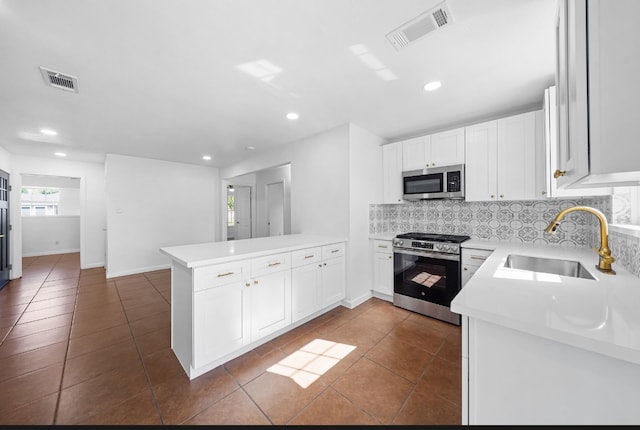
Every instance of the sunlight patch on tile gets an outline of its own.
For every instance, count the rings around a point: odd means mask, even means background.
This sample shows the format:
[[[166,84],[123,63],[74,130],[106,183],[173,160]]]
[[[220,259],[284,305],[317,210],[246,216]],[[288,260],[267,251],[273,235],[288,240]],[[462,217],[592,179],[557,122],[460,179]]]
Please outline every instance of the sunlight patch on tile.
[[[306,388],[328,371],[351,352],[356,349],[356,346],[338,343],[321,339],[316,339],[283,359],[279,362],[266,370],[272,373],[291,378],[295,382],[303,388]]]

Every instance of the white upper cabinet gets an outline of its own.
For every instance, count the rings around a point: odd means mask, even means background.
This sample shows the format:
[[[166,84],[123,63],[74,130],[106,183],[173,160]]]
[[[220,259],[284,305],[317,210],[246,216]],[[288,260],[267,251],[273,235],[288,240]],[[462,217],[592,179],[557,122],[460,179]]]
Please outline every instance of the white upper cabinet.
[[[498,200],[531,200],[537,198],[535,191],[536,170],[535,155],[535,141],[536,137],[535,120],[536,112],[527,113],[503,118],[497,120],[498,135],[497,144],[497,166]]]
[[[611,195],[612,189],[607,187],[589,188],[558,188],[558,182],[554,177],[554,173],[559,167],[558,128],[556,101],[556,87],[552,86],[545,90],[544,99],[544,108],[541,114],[541,119],[536,118],[537,122],[536,126],[538,130],[542,129],[544,132],[536,134],[537,141],[536,146],[536,165],[544,167],[536,167],[536,174],[538,178],[536,182],[536,192],[548,197],[571,197],[605,195]],[[541,124],[537,123],[541,120]]]
[[[427,161],[427,151],[430,155],[430,136],[422,136],[410,139],[409,139],[402,142],[402,161],[403,171],[421,170],[427,167],[426,165]]]
[[[536,195],[536,162],[535,158],[536,128],[536,112],[529,112],[524,114],[516,115],[466,127],[465,160],[465,200],[470,201],[513,200],[530,200],[545,197],[541,195]]]
[[[402,184],[403,158],[403,145],[401,141],[395,143],[387,144],[382,146],[383,165],[383,203],[401,203],[403,194]]]
[[[403,171],[420,170],[431,167],[436,167],[459,164],[463,164],[465,160],[465,152],[464,154],[465,142],[464,138],[465,128],[458,128],[434,134],[412,138],[403,142]]]
[[[640,114],[640,43],[640,28],[637,24],[637,18],[640,14],[640,1],[634,0],[605,1],[601,0],[559,0],[556,21],[556,42],[557,56],[556,73],[559,158],[557,184],[561,188],[588,187],[605,187],[640,184],[640,151],[637,141],[636,128]]]
[[[466,127],[465,164],[465,200],[470,201],[478,201],[495,200],[497,191],[497,120],[493,120],[486,122]]]
[[[465,127],[454,129],[430,135],[430,156],[426,161],[430,163],[430,167],[435,167],[460,164],[465,164]]]

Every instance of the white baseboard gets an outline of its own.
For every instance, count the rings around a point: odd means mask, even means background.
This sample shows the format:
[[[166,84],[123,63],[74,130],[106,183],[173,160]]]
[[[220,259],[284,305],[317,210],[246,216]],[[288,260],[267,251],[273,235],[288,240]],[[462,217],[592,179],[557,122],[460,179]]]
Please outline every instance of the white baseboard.
[[[171,268],[171,264],[165,264],[157,266],[140,268],[133,269],[117,272],[110,272],[107,268],[106,275],[107,279],[111,278],[131,275],[138,274],[160,270]]]
[[[350,309],[352,309],[361,304],[372,297],[372,295],[371,291],[368,292],[354,299],[346,299],[342,301],[342,305]]]
[[[81,249],[71,249],[67,250],[57,250],[40,252],[24,253],[23,252],[22,257],[31,257],[44,256],[60,254],[75,253],[79,253]]]
[[[392,296],[382,293],[375,291],[372,292],[373,297],[379,298],[379,299],[391,302],[392,304],[393,302],[393,296]]]
[[[104,262],[99,262],[95,263],[87,264],[83,266],[81,266],[81,269],[101,268],[105,267],[105,266]]]

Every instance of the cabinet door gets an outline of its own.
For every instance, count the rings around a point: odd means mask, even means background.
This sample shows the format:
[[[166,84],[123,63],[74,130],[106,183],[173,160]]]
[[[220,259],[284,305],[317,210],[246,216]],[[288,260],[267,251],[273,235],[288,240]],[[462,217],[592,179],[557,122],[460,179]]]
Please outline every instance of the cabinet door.
[[[559,169],[565,172],[564,176],[557,177],[557,187],[564,188],[589,174],[588,143],[587,76],[586,0],[559,0],[556,26],[556,37],[557,63],[556,76],[558,96],[558,107]]]
[[[194,293],[193,350],[193,365],[196,369],[228,354],[249,343],[250,343],[250,326],[247,310],[249,289],[246,285],[246,281],[241,281],[200,291]]]
[[[291,303],[292,311],[292,322],[298,321],[314,313],[322,308],[322,291],[321,289],[322,263],[318,262],[294,268],[292,271],[292,299]]]
[[[539,154],[535,160],[542,159],[540,164],[544,166],[544,169],[536,167],[538,178],[537,192],[542,186],[544,191],[540,193],[548,197],[566,197],[587,196],[608,195],[612,195],[612,189],[604,187],[594,188],[558,188],[557,181],[554,177],[554,173],[559,167],[558,128],[557,103],[557,90],[556,86],[552,86],[545,90],[543,116],[543,137],[541,142],[537,139],[536,150]],[[540,128],[537,124],[536,134]]]
[[[390,253],[374,252],[375,257],[374,266],[375,270],[374,275],[374,290],[378,292],[389,296],[393,296],[393,254]]]
[[[497,143],[497,168],[498,200],[531,200],[535,198],[536,175],[535,170],[535,112],[528,113],[497,119],[498,136]]]
[[[252,279],[250,287],[251,290],[250,299],[251,340],[254,341],[291,324],[291,271],[288,270],[267,275]]]
[[[383,156],[383,203],[401,203],[402,201],[403,190],[402,179],[402,141],[382,146]]]
[[[465,200],[470,201],[481,201],[496,200],[497,180],[497,121],[493,120],[465,128]]]
[[[403,171],[421,170],[427,167],[426,161],[429,148],[430,136],[421,136],[403,141],[402,145],[402,149]]]
[[[465,164],[465,128],[458,128],[431,135],[430,154],[427,155],[426,161],[433,167],[461,164]]]
[[[345,264],[344,257],[340,257],[327,260],[323,262],[322,273],[322,305],[325,307],[336,303],[345,298]]]

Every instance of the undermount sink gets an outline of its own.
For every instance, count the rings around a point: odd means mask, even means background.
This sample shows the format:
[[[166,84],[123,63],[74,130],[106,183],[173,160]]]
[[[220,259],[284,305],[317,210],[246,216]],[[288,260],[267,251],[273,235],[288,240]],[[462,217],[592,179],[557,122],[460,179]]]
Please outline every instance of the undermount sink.
[[[529,256],[514,254],[508,254],[505,264],[505,267],[509,268],[539,272],[586,279],[596,280],[580,262],[576,261],[559,259],[544,258]]]

